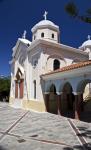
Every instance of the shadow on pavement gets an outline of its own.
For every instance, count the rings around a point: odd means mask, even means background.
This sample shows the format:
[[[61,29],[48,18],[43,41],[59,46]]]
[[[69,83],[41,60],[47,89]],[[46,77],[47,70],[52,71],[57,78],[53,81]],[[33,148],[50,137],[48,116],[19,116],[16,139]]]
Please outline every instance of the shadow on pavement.
[[[9,150],[7,149],[2,146],[0,146],[0,150]]]

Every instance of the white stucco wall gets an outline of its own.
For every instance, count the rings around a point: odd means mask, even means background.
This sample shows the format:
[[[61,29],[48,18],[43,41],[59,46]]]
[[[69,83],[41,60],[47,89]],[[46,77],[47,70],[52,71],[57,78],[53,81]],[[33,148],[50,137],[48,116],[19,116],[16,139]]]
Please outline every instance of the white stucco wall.
[[[67,51],[67,49],[58,48],[53,46],[52,42],[51,45],[43,44],[37,45],[30,50],[27,51],[27,47],[23,44],[21,42],[17,48],[17,52],[15,56],[16,60],[15,58],[14,76],[14,78],[15,78],[19,65],[20,65],[23,67],[24,71],[24,99],[33,100],[43,100],[43,94],[42,89],[43,91],[44,87],[42,87],[40,76],[50,71],[53,71],[53,64],[55,59],[58,59],[60,62],[60,68],[68,65],[72,64],[73,60],[74,60],[77,58],[79,59],[77,60],[82,60],[82,61],[87,59],[86,56],[79,53]],[[39,39],[41,32],[45,32],[45,38],[51,38],[51,34],[53,33],[55,34],[54,36],[56,39],[57,41],[57,32],[49,30],[50,29],[40,29],[42,30],[38,30],[36,33]],[[34,99],[34,80],[36,80],[36,99]],[[22,66],[22,59],[20,58],[23,58],[24,62],[23,62],[24,64]],[[12,83],[15,82],[13,78],[12,80]],[[14,93],[14,97],[15,95],[15,93],[13,91],[10,93]],[[57,82],[57,86],[59,83],[60,82]],[[13,84],[14,85],[14,89],[15,89],[15,85]],[[36,64],[36,66],[33,65]],[[33,44],[35,44],[34,42]],[[55,82],[54,80],[53,82]],[[30,47],[31,49],[31,46]]]
[[[47,28],[43,28],[45,29],[39,29],[35,32],[33,36],[33,40],[40,39],[43,39],[54,42],[58,42],[58,32],[55,31]],[[41,33],[44,33],[44,37],[41,37]],[[52,38],[52,34],[54,34],[54,38]],[[35,39],[34,38],[35,35]]]

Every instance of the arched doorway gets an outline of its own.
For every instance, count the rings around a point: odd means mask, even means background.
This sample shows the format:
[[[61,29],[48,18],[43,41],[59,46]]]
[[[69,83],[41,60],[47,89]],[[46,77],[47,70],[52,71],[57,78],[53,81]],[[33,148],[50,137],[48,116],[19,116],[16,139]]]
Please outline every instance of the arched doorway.
[[[88,79],[84,80],[83,80],[78,84],[77,91],[82,94],[78,95],[81,97],[79,97],[79,101],[80,115],[80,120],[84,121],[91,122],[91,80]]]
[[[52,84],[50,88],[49,99],[49,112],[55,114],[57,114],[57,109],[58,111],[57,104],[57,99],[56,88],[54,84]]]
[[[20,99],[23,98],[23,92],[24,88],[23,90],[24,86],[24,79],[21,77],[23,76],[21,70],[19,68],[16,75],[15,86],[15,97],[16,99]]]
[[[68,83],[66,83],[63,88],[62,92],[63,92],[62,96],[61,105],[61,111],[63,116],[71,118],[74,118],[74,108],[75,110],[74,105],[74,96],[72,92],[73,92],[71,85]]]

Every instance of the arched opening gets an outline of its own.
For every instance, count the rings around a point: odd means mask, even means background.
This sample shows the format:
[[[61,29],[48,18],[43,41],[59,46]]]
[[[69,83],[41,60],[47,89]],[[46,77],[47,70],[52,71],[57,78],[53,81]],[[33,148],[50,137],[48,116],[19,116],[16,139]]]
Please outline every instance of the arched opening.
[[[66,83],[63,88],[62,92],[63,92],[62,96],[61,105],[61,111],[63,116],[71,118],[74,118],[74,96],[72,92],[73,90],[72,91],[72,86],[68,83]]]
[[[52,39],[54,39],[54,33],[52,33]]]
[[[60,64],[59,60],[55,59],[54,62],[53,66],[53,70],[56,70],[60,68]]]
[[[34,35],[34,41],[36,39],[36,35]]]
[[[42,39],[44,36],[44,32],[42,32],[41,35]]]
[[[49,112],[55,114],[57,114],[57,99],[56,88],[54,84],[52,84],[50,88],[49,99]]]
[[[15,87],[15,98],[18,99],[22,99],[23,97],[24,83],[24,79],[22,77],[23,75],[20,69],[18,67],[18,70],[16,74]]]
[[[80,94],[81,92],[81,96],[79,100],[80,115],[80,120],[84,121],[91,122],[91,80],[87,79],[86,80],[82,80],[78,85],[77,90]]]

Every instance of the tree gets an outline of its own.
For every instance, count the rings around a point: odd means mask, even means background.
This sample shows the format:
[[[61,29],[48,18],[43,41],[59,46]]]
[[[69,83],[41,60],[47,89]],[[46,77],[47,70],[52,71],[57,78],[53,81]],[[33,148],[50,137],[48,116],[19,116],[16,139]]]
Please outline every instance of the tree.
[[[66,12],[72,17],[76,19],[80,20],[87,23],[91,23],[91,7],[85,10],[87,11],[83,12],[85,13],[81,15],[79,12],[79,10],[77,6],[74,2],[75,1],[71,1],[67,3],[65,7]]]
[[[10,78],[8,77],[9,78],[3,77],[5,78],[0,78],[0,100],[2,100],[2,99],[7,97],[8,98],[9,97],[10,89]]]

